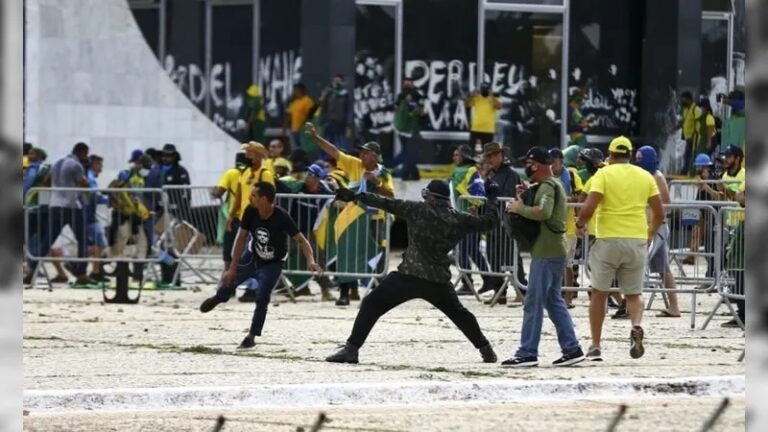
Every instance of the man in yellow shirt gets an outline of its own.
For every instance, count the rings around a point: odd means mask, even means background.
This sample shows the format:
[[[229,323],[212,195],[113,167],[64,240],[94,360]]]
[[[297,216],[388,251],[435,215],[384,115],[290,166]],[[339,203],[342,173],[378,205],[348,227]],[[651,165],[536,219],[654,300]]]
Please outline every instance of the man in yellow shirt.
[[[470,145],[474,148],[476,152],[485,144],[494,140],[495,129],[496,125],[496,115],[502,104],[490,91],[490,84],[484,83],[480,86],[480,91],[474,91],[465,102],[465,106],[471,110]]]
[[[235,201],[241,175],[250,163],[245,154],[241,152],[236,154],[235,162],[235,166],[226,170],[221,177],[217,185],[212,192],[212,196],[216,198],[221,198],[226,192],[227,196],[227,213],[233,206]],[[231,263],[231,253],[237,229],[225,230],[223,245],[223,259],[226,271]],[[238,225],[233,221],[233,225]]]
[[[283,126],[283,136],[286,136],[286,130],[290,125],[290,135],[293,148],[302,148],[301,142],[303,125],[308,120],[310,113],[315,105],[314,100],[307,94],[305,85],[302,83],[298,83],[293,86],[293,94],[292,99],[286,110]]]
[[[686,91],[681,93],[680,100],[682,111],[682,121],[680,126],[682,127],[682,137],[686,143],[685,152],[683,158],[684,163],[682,173],[688,173],[692,161],[691,155],[694,151],[696,143],[697,133],[697,124],[702,114],[702,110],[694,101],[691,92]]]
[[[306,128],[311,139],[327,154],[336,161],[337,168],[345,172],[349,181],[348,188],[354,191],[363,191],[390,198],[394,197],[394,182],[391,174],[384,166],[380,164],[381,152],[379,144],[375,142],[368,142],[360,146],[360,153],[359,157],[350,156],[340,150],[330,142],[321,137],[312,123],[306,123]],[[371,232],[377,245],[383,247],[385,220],[384,210],[379,210],[370,217],[371,223]],[[357,293],[357,282],[340,284],[340,298],[336,305],[342,305],[350,300],[360,299]],[[348,298],[345,294],[349,289],[352,293]]]
[[[632,327],[630,335],[630,357],[639,358],[644,354],[643,339],[644,333],[641,325],[643,309],[642,291],[647,260],[647,248],[664,220],[663,207],[656,181],[648,172],[629,163],[632,152],[632,144],[628,138],[621,136],[612,141],[609,146],[609,165],[597,171],[590,181],[590,192],[575,224],[580,234],[584,237],[587,223],[597,211],[596,230],[596,240],[589,257],[591,272],[592,292],[590,306],[590,321],[592,344],[586,357],[594,362],[602,360],[600,345],[603,321],[605,317],[608,292],[614,279],[618,280],[619,288],[625,296]],[[654,218],[649,222],[646,215],[646,208],[649,204]]]

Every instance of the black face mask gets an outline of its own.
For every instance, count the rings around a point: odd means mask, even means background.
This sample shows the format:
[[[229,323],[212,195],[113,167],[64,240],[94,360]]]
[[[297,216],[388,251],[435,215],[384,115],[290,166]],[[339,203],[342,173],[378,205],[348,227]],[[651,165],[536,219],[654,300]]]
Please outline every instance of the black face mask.
[[[489,94],[490,93],[489,90],[481,90],[480,94],[484,97],[487,97]]]
[[[527,177],[530,179],[535,172],[532,165],[526,165],[524,169],[524,171]]]

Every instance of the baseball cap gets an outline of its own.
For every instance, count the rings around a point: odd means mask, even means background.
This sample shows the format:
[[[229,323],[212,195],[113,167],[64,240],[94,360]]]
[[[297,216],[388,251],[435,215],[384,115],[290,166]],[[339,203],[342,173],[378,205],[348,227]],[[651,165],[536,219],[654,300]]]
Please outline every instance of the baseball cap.
[[[37,153],[39,155],[44,159],[48,158],[47,157],[47,152],[41,147],[34,147],[29,151]]]
[[[423,198],[427,193],[437,198],[445,200],[450,200],[450,189],[447,182],[438,179],[434,179],[428,184],[426,188],[422,189],[422,194]]]
[[[712,166],[713,164],[712,160],[711,160],[710,156],[705,153],[699,153],[695,158],[694,162],[694,166],[700,167],[701,166]]]
[[[308,173],[317,177],[321,179],[323,179],[327,176],[325,171],[320,165],[316,164],[311,164],[308,169]]]
[[[132,151],[130,158],[128,162],[131,163],[132,163],[138,160],[144,153],[141,149],[136,149]]]
[[[732,156],[743,157],[744,154],[742,149],[738,146],[732,144],[732,145],[727,146],[721,153],[722,156]]]
[[[369,141],[358,147],[361,150],[365,150],[370,151],[380,156],[381,155],[381,151],[380,146],[379,144],[373,141]]]
[[[609,153],[622,154],[630,154],[632,150],[632,144],[630,140],[623,135],[613,139],[609,145],[608,149]]]
[[[552,148],[548,150],[549,154],[550,157],[554,159],[564,159],[564,154],[562,150],[558,148]]]
[[[539,146],[535,146],[528,150],[528,151],[524,157],[525,160],[532,160],[541,164],[550,165],[552,162],[552,157],[547,149],[543,147]]]

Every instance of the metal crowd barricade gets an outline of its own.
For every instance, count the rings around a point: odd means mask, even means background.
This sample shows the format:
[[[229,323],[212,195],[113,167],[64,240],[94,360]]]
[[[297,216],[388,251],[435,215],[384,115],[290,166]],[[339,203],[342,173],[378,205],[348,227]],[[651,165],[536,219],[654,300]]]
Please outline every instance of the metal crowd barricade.
[[[683,202],[696,201],[698,189],[697,185],[701,183],[714,187],[720,184],[728,185],[741,183],[739,180],[722,180],[718,179],[708,180],[693,179],[691,180],[671,180],[668,184],[671,202]]]
[[[364,280],[367,291],[387,274],[389,265],[390,241],[390,232],[393,217],[379,210],[369,208],[353,203],[345,203],[335,200],[333,195],[308,194],[281,194],[277,195],[279,205],[285,209],[296,223],[299,230],[309,241],[312,246],[315,260],[325,271],[323,276],[314,278],[321,286],[331,283],[327,278],[333,276],[337,281],[346,282]],[[304,288],[313,279],[313,275],[307,268],[304,256],[292,240],[289,244],[289,254],[283,273],[289,285],[298,290]]]
[[[228,208],[228,197],[214,197],[215,186],[166,185],[162,187],[169,199],[169,224],[165,226],[164,232],[173,246],[173,254],[178,261],[172,276],[172,283],[184,282],[217,283],[224,269],[223,264],[222,247]],[[191,274],[192,278],[182,277]]]
[[[744,330],[744,323],[734,308],[733,301],[745,301],[744,231],[745,209],[740,207],[724,207],[719,210],[718,218],[723,230],[718,234],[717,248],[720,259],[718,263],[716,274],[716,288],[720,298],[716,306],[702,325],[702,330],[706,328],[721,306],[725,304],[740,327]]]
[[[454,260],[459,273],[455,286],[464,281],[472,290],[477,300],[483,302],[472,281],[472,275],[479,275],[487,282],[493,284],[496,294],[490,304],[495,304],[510,284],[515,288],[513,273],[517,268],[518,252],[502,221],[493,231],[468,235],[457,246],[454,251]],[[456,198],[456,207],[460,210],[476,214],[480,212],[487,211],[485,205],[486,197],[460,196]],[[502,212],[506,204],[515,198],[498,198],[498,211]],[[504,215],[500,214],[503,222]]]
[[[334,195],[282,194],[276,196],[276,204],[286,210],[296,222],[300,231],[312,244],[316,261],[326,269],[325,278],[318,279],[318,283],[326,283],[328,275],[343,280],[365,279],[368,289],[386,274],[389,262],[391,217],[373,209],[352,211],[355,204],[346,212],[347,204],[334,202]],[[173,254],[179,262],[173,280],[190,281],[189,273],[201,283],[217,283],[223,271],[223,238],[228,210],[226,197],[216,198],[213,194],[216,186],[163,186],[169,200],[169,223],[165,230],[166,235],[175,248]],[[312,279],[312,273],[307,269],[305,259],[292,240],[289,243],[289,255],[283,272],[285,287],[293,297],[293,290],[305,287]],[[337,238],[335,228],[339,215],[344,229]]]
[[[144,284],[144,275],[147,265],[164,260],[165,244],[154,242],[154,220],[167,218],[168,200],[161,189],[137,188],[50,188],[36,187],[27,192],[24,210],[24,236],[27,262],[30,268],[33,287],[39,272],[47,273],[43,264],[54,262],[67,262],[73,265],[73,272],[78,276],[87,274],[88,263],[102,264],[114,263],[118,265],[116,295],[112,299],[106,297],[106,286],[102,285],[105,301],[133,303],[137,302]],[[139,281],[139,294],[134,300],[127,297],[128,263],[133,264],[132,278]],[[52,248],[60,253],[52,254]]]

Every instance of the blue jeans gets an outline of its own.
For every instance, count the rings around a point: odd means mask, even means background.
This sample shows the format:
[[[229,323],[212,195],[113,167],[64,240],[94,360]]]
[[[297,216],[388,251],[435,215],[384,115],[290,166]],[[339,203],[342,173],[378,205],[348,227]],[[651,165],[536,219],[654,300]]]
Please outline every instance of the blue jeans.
[[[580,347],[575,334],[574,325],[561,293],[563,277],[566,261],[565,257],[556,258],[532,258],[528,278],[528,288],[524,303],[524,315],[521,336],[521,344],[515,357],[538,357],[538,349],[543,321],[544,308],[555,326],[560,347],[563,354],[571,352]]]
[[[234,292],[237,286],[251,278],[255,278],[258,282],[259,287],[257,291],[256,305],[250,329],[250,334],[260,336],[263,328],[272,291],[277,284],[281,276],[282,272],[283,262],[279,261],[261,265],[257,265],[254,259],[252,252],[245,250],[237,267],[236,279],[232,285],[222,285],[218,287],[215,297],[222,302],[227,302]]]

